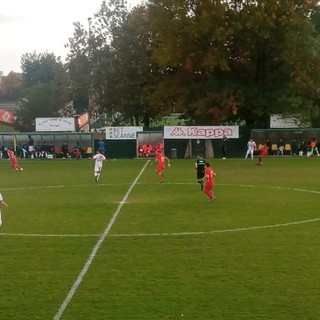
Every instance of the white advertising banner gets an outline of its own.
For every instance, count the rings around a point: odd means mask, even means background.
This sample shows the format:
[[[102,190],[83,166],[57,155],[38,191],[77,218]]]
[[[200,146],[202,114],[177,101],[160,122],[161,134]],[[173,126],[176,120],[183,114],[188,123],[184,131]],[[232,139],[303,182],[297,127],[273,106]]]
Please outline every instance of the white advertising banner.
[[[308,122],[303,122],[294,116],[290,117],[284,117],[283,115],[279,114],[274,114],[270,116],[270,128],[292,128],[311,127],[311,124]]]
[[[224,135],[228,138],[239,138],[239,126],[165,126],[164,129],[164,139],[221,139]]]
[[[135,126],[131,127],[105,127],[106,131],[106,139],[117,140],[129,140],[129,139],[133,140],[137,138],[137,132],[139,132],[143,131],[143,127],[141,126]]]
[[[54,132],[74,132],[76,131],[75,126],[75,119],[73,118],[36,118],[36,131],[41,131],[41,132],[45,131]]]

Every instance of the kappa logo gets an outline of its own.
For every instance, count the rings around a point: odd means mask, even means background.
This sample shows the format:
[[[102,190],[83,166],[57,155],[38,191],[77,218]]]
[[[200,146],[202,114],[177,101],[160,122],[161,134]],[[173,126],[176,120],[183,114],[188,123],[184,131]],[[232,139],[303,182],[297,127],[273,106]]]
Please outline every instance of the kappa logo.
[[[170,134],[170,136],[174,136],[179,137],[183,136],[190,137],[202,137],[206,138],[215,137],[215,138],[225,136],[232,136],[233,134],[232,129],[228,128],[214,128],[216,129],[210,128],[189,127],[175,127]]]

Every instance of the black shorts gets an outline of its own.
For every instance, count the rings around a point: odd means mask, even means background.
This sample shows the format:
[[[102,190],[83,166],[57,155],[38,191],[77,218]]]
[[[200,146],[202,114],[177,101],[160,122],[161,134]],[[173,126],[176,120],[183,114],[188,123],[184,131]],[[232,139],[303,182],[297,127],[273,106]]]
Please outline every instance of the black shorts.
[[[204,171],[197,171],[197,179],[201,179],[204,178],[204,173],[205,175]]]

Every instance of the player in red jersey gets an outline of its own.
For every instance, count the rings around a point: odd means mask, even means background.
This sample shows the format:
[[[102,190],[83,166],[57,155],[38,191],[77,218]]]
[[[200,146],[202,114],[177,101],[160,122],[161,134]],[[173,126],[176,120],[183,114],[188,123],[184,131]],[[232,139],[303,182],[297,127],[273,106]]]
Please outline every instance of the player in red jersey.
[[[204,192],[209,198],[211,203],[212,202],[213,202],[215,198],[214,195],[213,191],[216,173],[215,172],[210,166],[210,165],[207,161],[205,164],[205,174],[203,179],[207,182],[206,183],[204,187]]]
[[[165,163],[167,160],[168,164],[168,168],[169,167],[171,166],[170,161],[165,155],[160,152],[157,152],[155,156],[155,162],[158,162],[158,167],[157,165],[156,173],[158,174],[160,183],[163,183],[164,180],[163,173],[162,173],[165,167]]]
[[[260,156],[257,164],[260,165],[264,164],[263,163],[263,159],[267,156],[268,152],[268,148],[269,149],[266,143],[265,144],[264,143],[260,149]]]
[[[23,170],[18,163],[18,161],[14,153],[14,151],[13,151],[9,149],[8,148],[7,153],[11,163],[11,167],[16,171]]]

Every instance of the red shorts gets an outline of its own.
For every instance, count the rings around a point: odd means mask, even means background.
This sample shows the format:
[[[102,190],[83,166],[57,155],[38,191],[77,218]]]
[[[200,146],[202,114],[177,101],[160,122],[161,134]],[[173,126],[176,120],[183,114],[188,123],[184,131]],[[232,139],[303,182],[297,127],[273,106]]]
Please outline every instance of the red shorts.
[[[12,160],[11,163],[11,167],[14,167],[15,168],[18,164],[16,160]]]
[[[157,172],[160,173],[163,171],[164,167],[165,166],[161,165],[157,167]]]
[[[260,156],[261,158],[265,158],[267,156],[267,152],[261,152]]]

